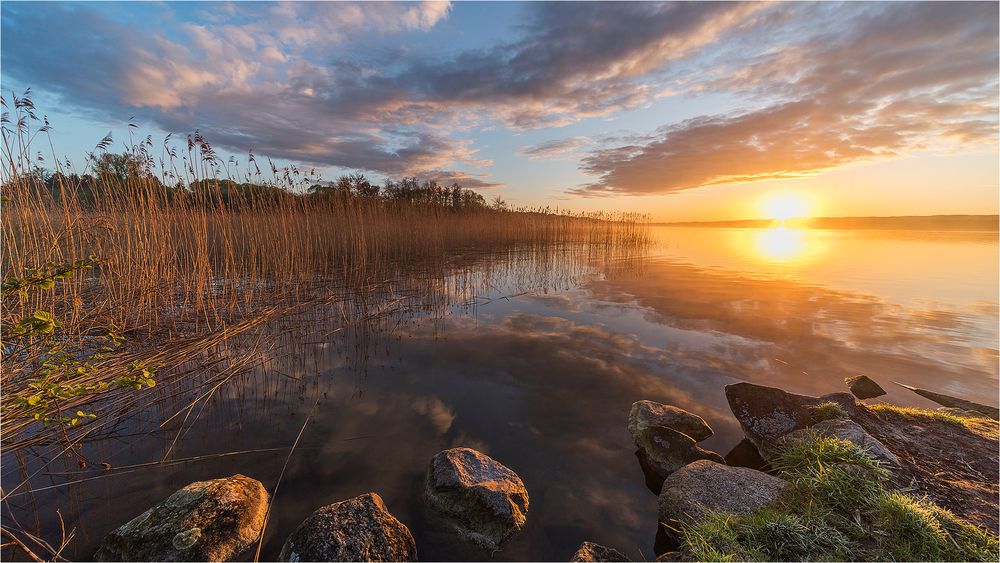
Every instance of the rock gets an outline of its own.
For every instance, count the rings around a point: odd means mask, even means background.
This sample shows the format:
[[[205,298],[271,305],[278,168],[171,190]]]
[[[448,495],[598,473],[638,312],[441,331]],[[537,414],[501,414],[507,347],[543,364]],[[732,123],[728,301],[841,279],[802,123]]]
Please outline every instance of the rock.
[[[437,453],[432,459],[425,480],[425,492],[431,506],[448,517],[451,524],[464,537],[489,550],[495,550],[509,538],[524,527],[529,504],[529,497],[521,479],[516,473],[488,456],[470,448],[454,448]]]
[[[650,469],[661,478],[665,478],[675,471],[696,460],[706,459],[724,463],[723,459],[719,454],[700,448],[694,440],[688,435],[664,426],[652,426],[644,429],[638,435],[637,444],[641,454]]]
[[[618,550],[587,541],[584,541],[570,559],[571,562],[626,562],[631,560]]]
[[[635,454],[644,477],[644,482],[648,489],[655,495],[659,495],[665,477],[660,476],[650,465],[645,453],[640,449],[636,449]]]
[[[647,428],[655,426],[664,426],[685,434],[697,442],[703,441],[713,435],[713,431],[707,423],[700,417],[680,408],[642,399],[632,404],[628,420],[628,430],[638,446],[639,434]]]
[[[789,444],[803,439],[813,432],[823,436],[840,438],[854,443],[866,450],[878,459],[893,466],[899,466],[899,459],[880,441],[868,434],[863,427],[853,421],[844,419],[822,421],[806,429],[794,431],[781,438],[781,444]]]
[[[748,439],[743,439],[729,452],[724,457],[725,463],[730,466],[743,467],[762,471],[766,471],[770,469],[767,463],[760,454],[755,446]]]
[[[354,498],[321,507],[304,520],[288,538],[284,544],[279,555],[279,561],[417,561],[415,541],[408,528],[388,512],[381,497],[373,491]]]
[[[945,407],[954,408],[980,413],[980,415],[996,420],[1000,420],[1000,409],[959,398],[905,385],[900,383],[895,383]]]
[[[734,416],[738,419],[746,436],[763,455],[767,449],[774,447],[778,438],[792,431],[804,428],[813,423],[813,414],[809,409],[826,402],[834,402],[842,406],[848,415],[853,415],[856,411],[855,399],[850,393],[835,393],[818,397],[807,396],[788,393],[780,389],[742,382],[725,386],[726,396]]]
[[[865,375],[856,375],[856,376],[845,378],[845,382],[848,386],[852,394],[859,399],[869,399],[885,395],[886,391],[874,381]]]
[[[659,518],[667,527],[676,529],[681,524],[695,521],[703,515],[706,510],[715,510],[737,514],[753,512],[775,501],[789,484],[785,481],[762,472],[746,468],[732,467],[706,460],[699,460],[676,471],[665,480],[658,502]]]
[[[268,506],[268,494],[260,481],[239,474],[230,477],[191,483],[106,536],[94,557],[99,561],[226,561],[231,560],[256,541],[263,528]]]

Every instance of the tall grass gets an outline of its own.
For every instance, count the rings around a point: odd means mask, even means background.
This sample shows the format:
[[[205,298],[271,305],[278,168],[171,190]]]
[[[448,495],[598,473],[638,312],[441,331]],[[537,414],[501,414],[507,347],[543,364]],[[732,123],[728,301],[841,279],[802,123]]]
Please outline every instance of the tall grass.
[[[165,141],[157,170],[151,138],[125,144],[127,161],[139,165],[124,175],[95,165],[99,158],[92,155],[80,176],[54,155],[47,121],[38,120],[30,97],[3,99],[5,106],[0,164],[2,191],[2,268],[5,281],[43,265],[94,257],[93,267],[59,283],[51,290],[4,296],[2,316],[4,331],[35,311],[53,311],[60,341],[81,343],[110,331],[125,335],[133,345],[114,358],[102,360],[94,378],[112,379],[138,358],[158,358],[168,364],[178,359],[176,351],[202,350],[237,332],[254,327],[253,319],[319,300],[350,300],[352,315],[359,319],[378,312],[404,292],[432,299],[443,279],[473,264],[502,264],[514,256],[528,256],[542,266],[567,253],[580,260],[607,259],[640,251],[648,238],[639,216],[575,215],[539,210],[510,210],[500,205],[456,210],[437,205],[405,203],[376,197],[315,197],[303,190],[312,178],[293,167],[280,169],[272,164],[270,179],[264,179],[252,154],[248,158],[256,173],[241,172],[234,163],[221,161],[200,133],[188,138],[186,155]],[[45,354],[25,352],[30,346],[13,353],[4,348],[3,393],[9,397],[26,390]],[[3,436],[8,444],[34,441],[11,441],[13,434],[36,427],[8,401],[3,411]],[[254,190],[232,190],[235,179],[253,181]],[[109,135],[95,147],[96,154],[107,150],[112,142]],[[61,406],[66,410],[87,404],[88,396]],[[55,167],[47,178],[41,169],[43,165]]]

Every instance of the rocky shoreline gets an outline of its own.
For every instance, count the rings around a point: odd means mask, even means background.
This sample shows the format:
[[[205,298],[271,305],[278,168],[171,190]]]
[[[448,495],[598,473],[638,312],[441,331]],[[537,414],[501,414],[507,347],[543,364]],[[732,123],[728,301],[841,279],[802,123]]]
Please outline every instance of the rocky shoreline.
[[[846,379],[850,391],[812,397],[745,382],[727,385],[726,398],[747,439],[724,457],[698,445],[714,433],[701,417],[674,406],[641,399],[632,405],[627,422],[647,484],[658,496],[658,562],[726,559],[785,560],[818,559],[997,560],[998,500],[997,413],[995,408],[920,389],[907,388],[944,406],[933,411],[863,403],[886,392],[866,375]],[[270,496],[259,481],[240,474],[225,478],[192,483],[106,536],[94,558],[103,561],[231,561],[256,544],[266,524]],[[457,541],[469,543],[491,555],[524,528],[529,508],[528,490],[516,472],[473,448],[455,448],[437,453],[430,461],[425,478],[424,502]],[[283,561],[417,561],[417,545],[407,526],[391,515],[378,493],[370,493],[321,507],[303,521],[286,540],[278,558]],[[628,561],[630,557],[620,550],[586,540],[569,559],[573,561]]]

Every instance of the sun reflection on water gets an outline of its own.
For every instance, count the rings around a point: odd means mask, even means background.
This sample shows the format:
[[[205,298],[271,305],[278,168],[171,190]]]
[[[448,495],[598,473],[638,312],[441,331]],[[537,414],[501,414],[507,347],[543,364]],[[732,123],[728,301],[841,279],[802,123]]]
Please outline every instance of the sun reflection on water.
[[[754,233],[754,248],[760,256],[770,261],[787,262],[798,259],[806,255],[808,250],[808,243],[806,234],[804,230],[784,227],[777,227],[762,230]]]

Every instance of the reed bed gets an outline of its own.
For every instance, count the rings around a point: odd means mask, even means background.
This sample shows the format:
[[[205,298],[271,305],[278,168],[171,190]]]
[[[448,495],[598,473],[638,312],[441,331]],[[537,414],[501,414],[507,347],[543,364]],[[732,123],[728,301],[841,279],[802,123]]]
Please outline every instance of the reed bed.
[[[248,196],[221,205],[195,196],[168,199],[140,179],[126,190],[109,190],[99,194],[93,205],[82,205],[69,186],[58,198],[28,181],[4,183],[3,234],[3,272],[20,272],[47,262],[62,262],[95,255],[98,261],[91,273],[63,283],[58,291],[20,302],[14,313],[44,308],[58,309],[71,327],[90,316],[130,329],[169,333],[178,322],[195,323],[201,331],[222,327],[237,315],[255,311],[261,302],[307,298],[318,288],[349,288],[361,290],[402,270],[445,261],[453,252],[519,252],[579,245],[598,250],[639,243],[639,234],[625,224],[552,214],[483,210],[457,213],[436,208],[388,204],[357,199],[327,200],[289,196],[265,203]]]
[[[5,292],[1,316],[4,334],[0,436],[7,448],[78,440],[93,431],[94,422],[71,428],[44,426],[29,416],[39,408],[10,400],[27,394],[55,345],[75,357],[88,357],[87,347],[111,332],[127,340],[125,348],[101,355],[84,373],[57,375],[67,384],[106,387],[138,366],[170,366],[206,352],[232,336],[254,329],[260,320],[315,303],[348,302],[344,323],[364,323],[391,307],[427,307],[440,298],[443,280],[474,268],[505,268],[517,257],[530,257],[539,271],[568,254],[584,261],[615,259],[640,253],[648,239],[643,221],[637,215],[575,215],[547,210],[509,209],[500,202],[456,208],[434,203],[401,201],[366,193],[309,194],[305,188],[316,179],[292,167],[279,169],[271,163],[271,178],[264,179],[252,153],[247,158],[256,171],[253,175],[221,161],[200,133],[188,138],[186,156],[164,142],[157,172],[150,138],[133,143],[131,137],[119,159],[91,155],[83,174],[75,174],[52,153],[47,160],[34,146],[47,140],[49,124],[38,120],[29,96],[3,100],[5,105],[0,173],[2,196],[2,268],[4,281],[32,275],[45,265],[60,265],[86,259],[88,264],[46,291]],[[103,413],[102,421],[126,417],[140,405],[124,388],[95,394],[82,393],[53,404],[58,414],[84,409]],[[37,311],[50,312],[58,327],[56,334],[27,334],[11,345],[11,328]],[[456,300],[474,302],[478,288],[466,287]],[[112,142],[108,136],[96,145],[95,154],[107,150]],[[46,173],[39,166],[50,161],[56,168]],[[103,160],[125,167],[97,166]]]
[[[153,158],[152,138],[126,143],[122,155],[110,154],[111,136],[101,139],[79,175],[68,161],[56,159],[47,121],[38,119],[30,96],[4,98],[0,155],[2,306],[0,310],[0,435],[7,468],[19,467],[16,484],[0,491],[0,501],[35,493],[37,480],[53,476],[51,465],[77,467],[89,476],[36,489],[58,488],[119,473],[87,459],[83,444],[136,434],[174,433],[161,461],[140,464],[126,472],[183,461],[170,459],[175,444],[234,379],[269,371],[275,358],[296,353],[281,335],[308,326],[319,340],[348,334],[361,370],[368,355],[365,349],[408,315],[436,315],[455,305],[473,309],[484,299],[570,284],[588,263],[612,264],[641,255],[649,239],[643,219],[634,215],[572,214],[543,209],[510,209],[497,198],[491,206],[472,191],[402,182],[380,190],[353,175],[354,189],[344,190],[292,166],[280,169],[269,162],[270,176],[265,178],[251,152],[244,172],[233,161],[222,162],[202,135],[193,133],[179,149],[164,141],[159,159]],[[74,533],[63,528],[61,541],[51,544],[16,525],[4,524],[0,532],[32,558],[58,560]],[[432,198],[398,198],[406,186],[429,192]]]

